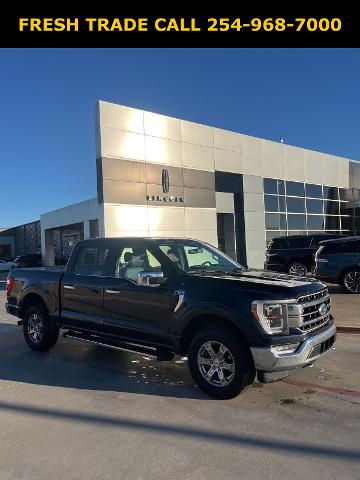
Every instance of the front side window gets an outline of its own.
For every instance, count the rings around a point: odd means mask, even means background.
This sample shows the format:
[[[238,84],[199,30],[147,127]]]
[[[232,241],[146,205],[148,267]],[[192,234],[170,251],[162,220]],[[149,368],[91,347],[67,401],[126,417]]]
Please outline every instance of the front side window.
[[[120,247],[116,255],[114,266],[114,270],[111,272],[111,276],[118,278],[125,278],[137,283],[138,274],[145,271],[150,272],[162,271],[162,267],[160,263],[152,253],[148,249],[141,247],[129,246],[125,245]]]
[[[76,260],[74,267],[74,273],[82,275],[100,276],[104,276],[104,270],[106,261],[108,254],[109,248],[93,247],[83,247],[79,253]]]
[[[215,271],[228,272],[243,268],[241,265],[227,257],[218,250],[199,242],[173,241],[159,244],[160,250],[172,261],[175,266],[186,273],[190,273],[198,271]]]

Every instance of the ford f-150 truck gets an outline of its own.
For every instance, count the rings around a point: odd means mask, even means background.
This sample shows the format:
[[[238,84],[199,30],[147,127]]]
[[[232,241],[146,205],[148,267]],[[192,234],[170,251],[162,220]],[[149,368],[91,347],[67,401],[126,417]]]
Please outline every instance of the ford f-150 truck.
[[[257,373],[259,381],[265,383],[283,378],[296,368],[310,365],[334,346],[336,333],[328,290],[324,284],[314,279],[245,268],[209,244],[195,240],[156,238],[106,238],[80,241],[75,247],[64,271],[58,268],[12,269],[7,280],[7,312],[19,317],[25,339],[30,348],[37,351],[46,351],[56,344],[60,329],[64,329],[64,337],[164,360],[171,360],[176,353],[187,357],[191,373],[198,386],[208,394],[221,399],[233,398],[253,382]]]

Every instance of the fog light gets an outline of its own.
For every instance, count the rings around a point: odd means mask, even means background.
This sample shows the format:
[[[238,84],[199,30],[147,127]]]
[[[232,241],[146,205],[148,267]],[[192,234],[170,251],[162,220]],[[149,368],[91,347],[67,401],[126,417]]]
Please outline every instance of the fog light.
[[[299,345],[299,343],[293,343],[295,344],[290,344],[275,346],[271,347],[275,354],[276,353],[281,355],[282,354],[287,354],[292,353],[296,351]]]

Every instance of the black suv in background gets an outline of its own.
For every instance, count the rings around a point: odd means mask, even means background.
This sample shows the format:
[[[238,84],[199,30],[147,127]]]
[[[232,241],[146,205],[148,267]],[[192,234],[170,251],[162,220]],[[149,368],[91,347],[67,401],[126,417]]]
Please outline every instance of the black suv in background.
[[[281,272],[286,272],[293,275],[303,276],[313,269],[314,263],[314,255],[319,247],[319,243],[324,240],[337,239],[344,237],[343,235],[335,234],[323,234],[319,233],[314,235],[299,235],[276,237],[270,240],[267,246],[266,255],[266,260],[264,266],[265,270],[271,270]]]
[[[315,255],[315,276],[325,281],[338,284],[344,288],[349,293],[360,294],[360,236],[356,237],[348,237],[338,240],[330,240],[321,242],[318,250]]]

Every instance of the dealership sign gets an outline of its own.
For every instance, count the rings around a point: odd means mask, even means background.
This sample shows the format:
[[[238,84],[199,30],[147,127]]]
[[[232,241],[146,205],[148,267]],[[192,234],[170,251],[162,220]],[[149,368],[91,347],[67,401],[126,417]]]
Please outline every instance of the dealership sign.
[[[147,195],[147,201],[161,202],[168,203],[184,203],[184,198],[183,196],[161,195],[155,194],[157,195]],[[162,175],[161,179],[162,183],[162,189],[164,194],[165,194],[169,193],[170,187],[170,182],[169,173],[167,169],[163,169],[162,171]]]

